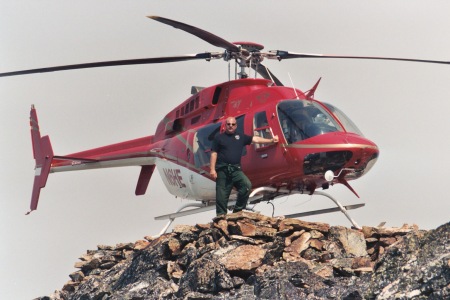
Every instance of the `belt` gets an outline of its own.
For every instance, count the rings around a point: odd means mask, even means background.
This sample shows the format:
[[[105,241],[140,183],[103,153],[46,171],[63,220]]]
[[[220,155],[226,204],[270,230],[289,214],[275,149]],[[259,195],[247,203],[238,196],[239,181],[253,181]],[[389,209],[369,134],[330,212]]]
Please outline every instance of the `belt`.
[[[241,165],[239,164],[221,164],[215,169],[220,170],[225,170],[229,173],[239,170],[241,170]]]

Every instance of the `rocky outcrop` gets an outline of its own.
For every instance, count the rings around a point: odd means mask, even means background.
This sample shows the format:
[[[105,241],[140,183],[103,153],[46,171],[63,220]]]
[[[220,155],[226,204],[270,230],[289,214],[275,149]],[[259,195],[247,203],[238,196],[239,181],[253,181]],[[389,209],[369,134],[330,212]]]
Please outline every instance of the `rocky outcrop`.
[[[432,231],[419,230],[415,225],[405,225],[400,228],[365,227],[361,230],[293,219],[272,218],[250,212],[239,212],[207,224],[198,224],[194,226],[178,225],[172,231],[157,238],[148,237],[134,243],[107,246],[99,245],[97,250],[88,250],[74,266],[79,270],[69,275],[71,280],[61,289],[50,296],[37,298],[41,300],[80,299],[282,299],[450,299],[450,222]]]

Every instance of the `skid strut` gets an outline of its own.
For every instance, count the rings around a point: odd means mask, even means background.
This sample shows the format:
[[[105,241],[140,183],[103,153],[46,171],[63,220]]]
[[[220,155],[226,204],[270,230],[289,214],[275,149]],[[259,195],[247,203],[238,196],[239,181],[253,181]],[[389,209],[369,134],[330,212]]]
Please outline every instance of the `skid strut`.
[[[363,206],[366,204],[358,204],[354,205],[344,206],[336,199],[327,193],[320,191],[316,191],[312,194],[321,195],[326,197],[332,200],[337,206],[336,208],[333,208],[315,211],[306,212],[295,214],[285,215],[285,217],[292,218],[303,216],[315,215],[317,214],[333,212],[337,211],[341,211],[356,229],[361,229],[361,227],[352,219],[347,211],[349,210],[358,208]],[[279,193],[279,197],[285,196],[289,194],[295,193],[304,194],[300,192],[291,191],[284,189],[276,189],[272,187],[261,187],[256,189],[251,193],[250,197],[254,196],[258,193],[265,192],[274,192]]]
[[[319,191],[315,191],[314,194],[321,195],[327,197],[333,201],[339,208],[342,213],[343,213],[356,229],[362,229],[350,216],[348,213],[346,208],[336,199],[330,195],[324,192]]]
[[[211,210],[213,207],[203,203],[189,203],[179,207],[175,213],[173,213],[156,217],[155,216],[155,220],[160,220],[169,219],[168,223],[166,225],[161,231],[158,236],[164,234],[175,219],[175,218],[192,214],[203,212],[209,210]],[[182,212],[183,208],[184,209],[189,207],[197,207],[197,208]]]

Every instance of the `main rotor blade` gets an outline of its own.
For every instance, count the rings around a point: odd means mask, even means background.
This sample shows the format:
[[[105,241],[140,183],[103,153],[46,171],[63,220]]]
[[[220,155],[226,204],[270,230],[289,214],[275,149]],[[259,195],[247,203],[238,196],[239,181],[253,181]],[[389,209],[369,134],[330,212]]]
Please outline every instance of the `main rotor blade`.
[[[212,56],[211,53],[200,53],[196,54],[190,54],[179,56],[149,58],[135,59],[123,60],[109,61],[89,63],[78,64],[59,66],[54,67],[42,68],[0,73],[0,77],[14,76],[38,73],[42,73],[58,71],[92,68],[114,66],[132,65],[149,64],[163,63],[184,61],[200,59],[211,59]]]
[[[450,64],[450,61],[427,60],[423,59],[395,58],[397,57],[384,57],[362,56],[349,56],[335,55],[315,54],[301,53],[297,53],[286,51],[277,50],[276,53],[277,58],[281,60],[283,59],[302,58],[326,58],[349,59],[358,59],[381,60],[403,61],[414,62],[430,63],[443,64]]]
[[[267,68],[264,65],[260,64],[255,65],[252,65],[252,69],[256,70],[264,79],[267,79],[272,81],[278,86],[283,86],[283,85],[279,79]]]
[[[183,23],[169,19],[157,16],[149,16],[147,17],[165,24],[173,26],[173,27],[187,32],[198,37],[211,44],[215,46],[223,48],[232,52],[238,52],[241,50],[237,46],[211,33],[196,27]]]

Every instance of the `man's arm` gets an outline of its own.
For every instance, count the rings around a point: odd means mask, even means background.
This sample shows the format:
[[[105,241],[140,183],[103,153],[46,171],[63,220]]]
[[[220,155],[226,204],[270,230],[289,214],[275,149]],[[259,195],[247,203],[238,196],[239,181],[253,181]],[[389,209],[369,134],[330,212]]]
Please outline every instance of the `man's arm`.
[[[217,152],[213,151],[211,152],[210,163],[210,174],[213,179],[215,179],[217,178],[217,174],[215,169],[217,158]]]
[[[279,140],[277,135],[274,136],[274,137],[270,139],[264,138],[257,136],[253,136],[252,141],[252,143],[264,144],[265,143],[278,143]]]

